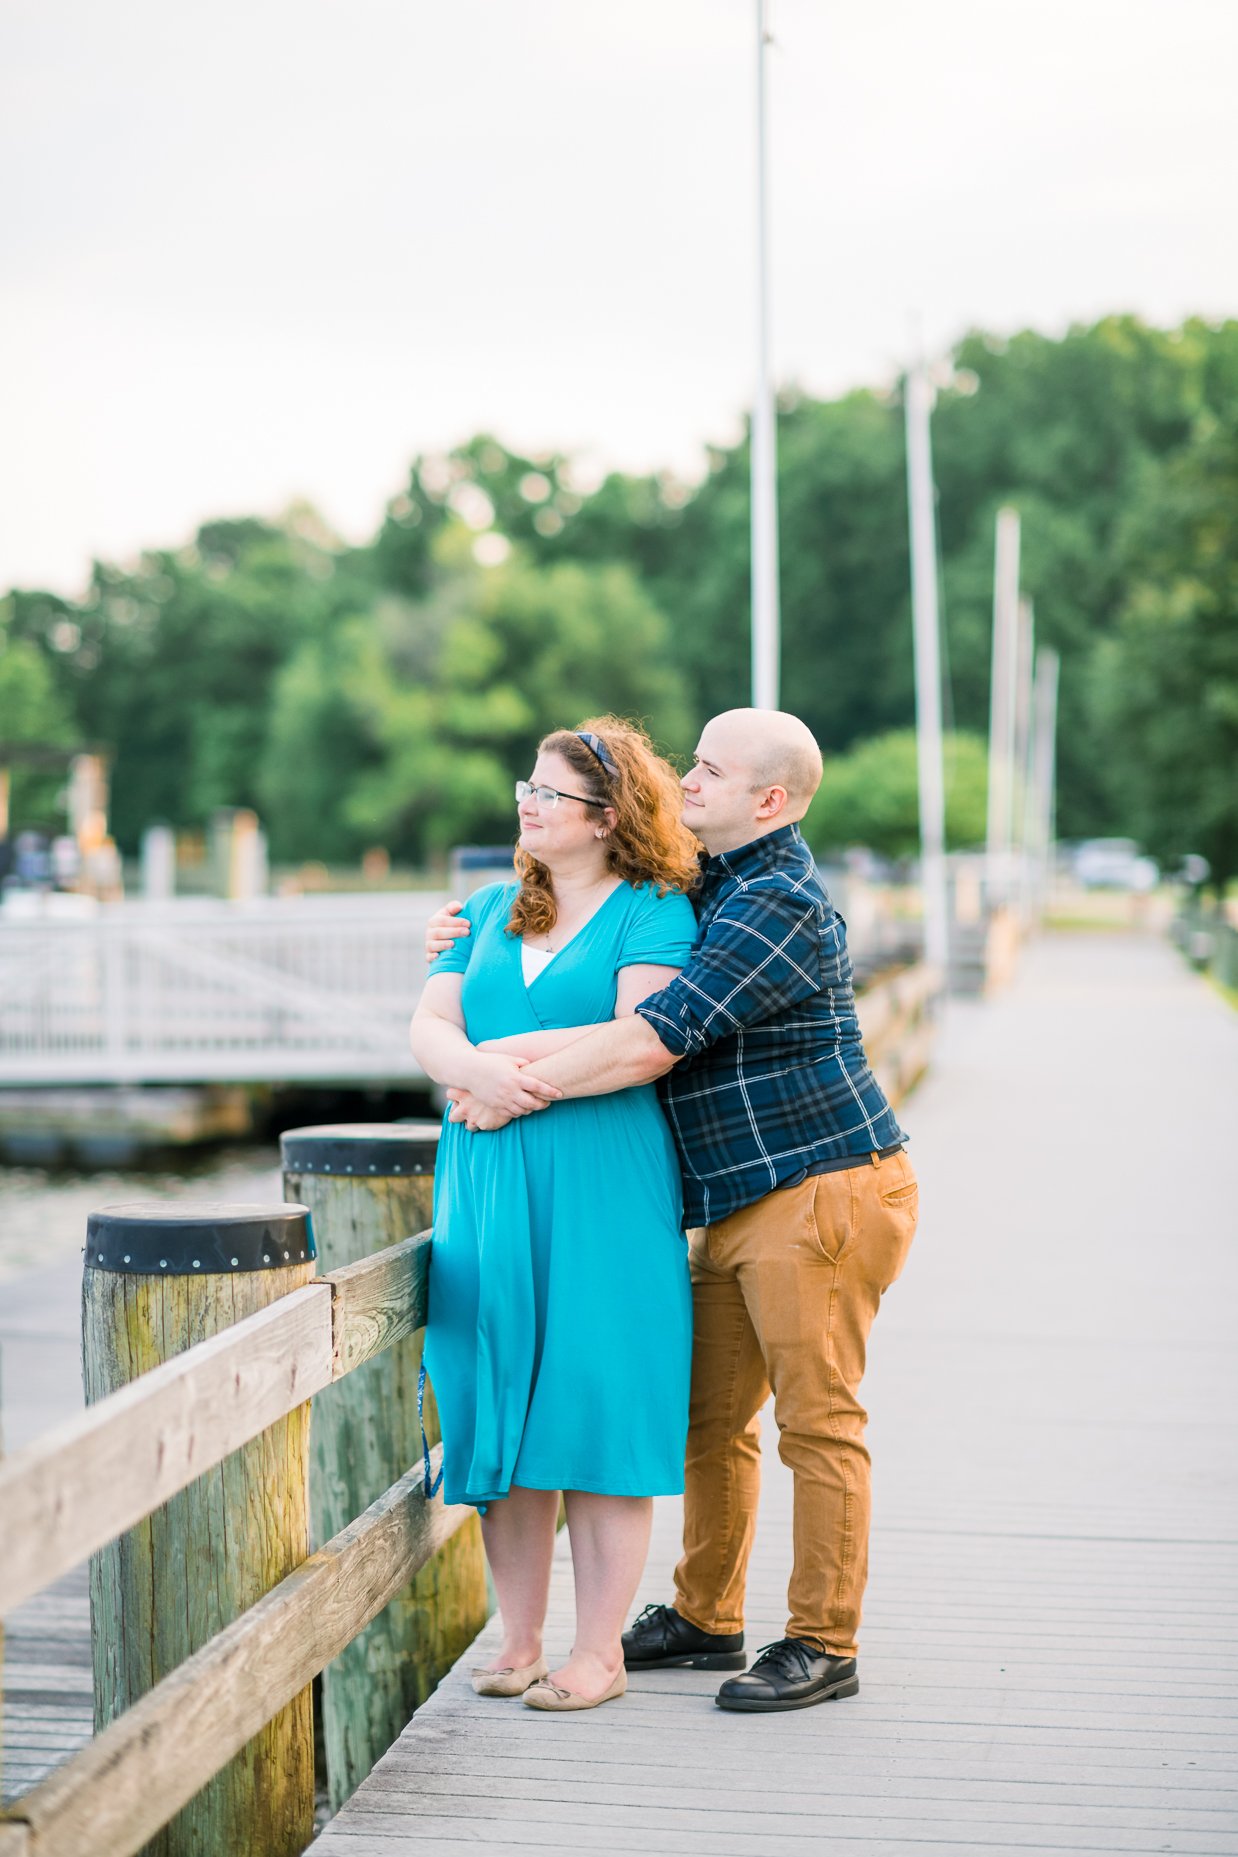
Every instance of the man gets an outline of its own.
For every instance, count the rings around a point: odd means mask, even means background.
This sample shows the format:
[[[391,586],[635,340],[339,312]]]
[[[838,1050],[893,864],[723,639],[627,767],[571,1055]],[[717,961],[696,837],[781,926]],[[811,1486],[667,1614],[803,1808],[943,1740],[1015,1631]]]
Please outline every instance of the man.
[[[859,1392],[869,1331],[882,1294],[900,1272],[916,1228],[917,1190],[899,1126],[864,1057],[854,1006],[844,924],[827,897],[798,828],[822,776],[820,749],[799,719],[780,712],[733,709],[706,724],[684,786],[684,819],[705,847],[697,942],[687,967],[629,1017],[609,1023],[525,1070],[570,1097],[604,1093],[659,1077],[682,1161],[695,1325],[682,1558],[675,1572],[675,1604],[649,1606],[624,1638],[626,1667],[743,1669],[743,1599],[759,1490],[759,1410],[773,1391],[780,1452],[794,1479],[794,1558],[786,1635],[717,1693],[720,1707],[750,1711],[786,1710],[857,1693],[856,1640],[867,1567],[871,1480]],[[452,1114],[467,1121],[473,1106],[461,1097]]]

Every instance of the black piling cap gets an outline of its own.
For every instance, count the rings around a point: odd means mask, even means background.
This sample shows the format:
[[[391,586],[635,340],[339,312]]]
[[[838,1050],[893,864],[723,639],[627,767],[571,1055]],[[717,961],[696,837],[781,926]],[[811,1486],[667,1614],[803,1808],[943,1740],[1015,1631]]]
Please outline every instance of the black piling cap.
[[[316,1252],[310,1215],[304,1207],[288,1204],[167,1203],[154,1201],[137,1201],[105,1208],[89,1215],[85,1258],[86,1268],[153,1276],[228,1274],[292,1267],[314,1259]]]
[[[293,1175],[322,1175],[387,1178],[433,1175],[440,1131],[438,1122],[364,1123],[312,1126],[286,1131],[281,1137],[282,1162],[285,1173]]]

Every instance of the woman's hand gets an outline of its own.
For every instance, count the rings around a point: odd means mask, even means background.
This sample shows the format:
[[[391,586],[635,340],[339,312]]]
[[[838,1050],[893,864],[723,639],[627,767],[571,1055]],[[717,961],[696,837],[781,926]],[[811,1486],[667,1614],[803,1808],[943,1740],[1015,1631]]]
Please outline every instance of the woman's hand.
[[[476,1050],[464,1086],[482,1109],[502,1114],[505,1120],[545,1108],[563,1094],[557,1087],[539,1079],[522,1075],[528,1060]]]
[[[468,1090],[450,1089],[446,1093],[452,1105],[448,1118],[452,1123],[464,1123],[471,1132],[493,1132],[507,1125],[512,1118],[500,1112],[483,1108]]]
[[[441,953],[448,951],[461,936],[467,936],[471,931],[469,922],[459,916],[463,906],[460,900],[451,900],[429,919],[426,928],[425,949],[427,962],[431,962]]]

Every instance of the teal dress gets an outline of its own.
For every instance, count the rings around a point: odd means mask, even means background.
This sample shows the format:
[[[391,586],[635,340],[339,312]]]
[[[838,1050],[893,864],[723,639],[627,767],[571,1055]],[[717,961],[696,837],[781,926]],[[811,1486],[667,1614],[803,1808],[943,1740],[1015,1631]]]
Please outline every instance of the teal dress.
[[[691,1347],[691,1309],[678,1160],[654,1084],[595,1097],[561,1100],[486,1134],[445,1119],[437,1164],[425,1360],[442,1419],[445,1500],[482,1507],[505,1496],[511,1486],[632,1496],[680,1493],[683,1487]],[[517,887],[510,883],[482,888],[464,906],[472,930],[436,961],[433,973],[463,973],[463,1014],[470,1041],[607,1021],[614,1016],[618,972],[631,964],[685,965],[695,936],[695,916],[686,896],[622,884],[528,986],[523,979],[520,939],[504,931]]]

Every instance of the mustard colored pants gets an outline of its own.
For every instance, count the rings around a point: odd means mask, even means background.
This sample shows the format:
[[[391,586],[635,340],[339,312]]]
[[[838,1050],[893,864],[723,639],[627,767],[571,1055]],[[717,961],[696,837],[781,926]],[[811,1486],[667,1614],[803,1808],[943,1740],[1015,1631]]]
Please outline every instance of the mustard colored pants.
[[[917,1224],[918,1190],[912,1166],[902,1152],[775,1191],[714,1225],[689,1233],[694,1315],[693,1371],[686,1465],[684,1552],[675,1575],[677,1611],[705,1632],[730,1633],[742,1630],[747,1567],[754,1537],[760,1477],[759,1412],[773,1390],[780,1456],[794,1477],[794,1559],[786,1636],[817,1639],[833,1655],[854,1656],[867,1575],[871,1461],[863,1438],[867,1415],[859,1399],[869,1332],[883,1294],[902,1270]]]

